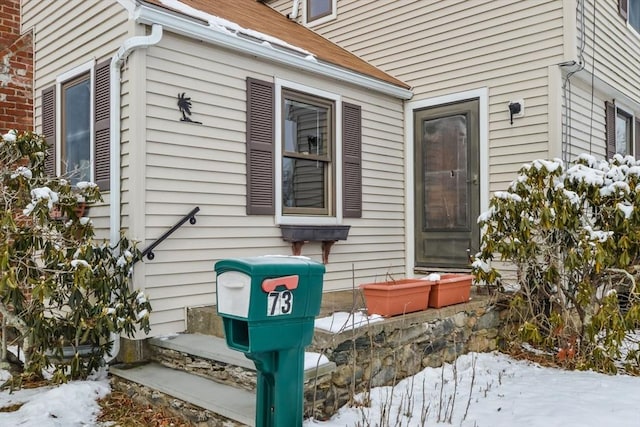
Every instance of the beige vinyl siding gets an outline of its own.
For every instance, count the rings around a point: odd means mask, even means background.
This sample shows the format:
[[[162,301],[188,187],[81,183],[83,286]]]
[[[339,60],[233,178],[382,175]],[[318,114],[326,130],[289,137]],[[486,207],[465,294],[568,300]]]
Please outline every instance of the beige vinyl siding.
[[[36,55],[34,61],[35,131],[41,133],[41,93],[43,89],[54,84],[57,76],[94,59],[97,63],[109,58],[117,49],[126,37],[130,27],[127,23],[127,12],[114,0],[52,1],[23,0],[21,5],[23,17],[22,25],[24,30],[34,28],[34,43]],[[103,194],[104,204],[98,204],[91,207],[88,213],[92,218],[98,238],[107,238],[109,226],[108,211],[108,201],[109,193]]]
[[[536,158],[545,158],[549,156],[548,125],[548,66],[563,61],[563,2],[551,0],[506,1],[454,0],[389,1],[364,2],[352,0],[340,0],[337,20],[315,27],[314,30],[412,86],[414,93],[413,101],[485,87],[489,88],[489,192],[504,189],[513,178],[522,164]],[[525,116],[509,124],[508,102],[517,99],[525,99]]]
[[[267,0],[267,4],[274,9],[286,16],[291,13],[293,4],[293,0]],[[300,4],[299,12],[299,16],[301,16],[302,8],[302,4]],[[303,1],[305,0],[300,0]]]
[[[550,157],[551,148],[560,146],[561,141],[553,139],[558,133],[550,132],[551,123],[560,121],[560,117],[549,117],[561,109],[551,85],[549,67],[565,60],[565,2],[554,0],[501,1],[489,0],[437,0],[401,1],[385,0],[370,2],[339,0],[337,20],[318,26],[314,30],[410,85],[414,93],[412,102],[484,88],[488,88],[488,188],[482,188],[483,196],[487,198],[496,191],[505,189],[513,181],[522,165],[535,159]],[[508,103],[520,99],[524,100],[526,114],[510,124]],[[515,276],[511,266],[501,266],[507,277]]]
[[[590,152],[601,158],[606,157],[605,136],[605,101],[613,102],[626,112],[636,117],[640,116],[640,34],[634,29],[618,14],[618,1],[585,0],[585,19],[584,28],[578,23],[576,33],[576,43],[579,47],[581,38],[584,31],[585,47],[584,54],[585,68],[571,78],[571,121],[572,125],[571,140],[573,153],[581,151]]]
[[[166,32],[159,45],[148,49],[145,61],[147,67],[146,106],[145,197],[130,207],[145,212],[145,243],[150,244],[195,206],[200,207],[195,226],[187,223],[156,249],[154,261],[145,261],[146,289],[154,305],[152,316],[153,334],[184,330],[184,307],[215,303],[215,284],[214,263],[220,259],[271,254],[291,254],[291,245],[283,241],[273,216],[246,216],[246,201],[246,76],[272,81],[274,76],[341,95],[343,100],[362,106],[363,218],[342,220],[352,227],[347,241],[339,241],[332,247],[323,290],[348,289],[361,283],[383,279],[388,274],[401,277],[405,270],[404,225],[403,110],[402,101],[291,69],[285,68],[187,39]],[[176,96],[183,92],[192,99],[192,119],[203,125],[181,122]],[[318,261],[322,259],[320,242],[307,242],[301,253]]]
[[[640,34],[624,21],[618,13],[618,1],[604,0],[586,0],[585,14],[587,18],[585,22],[586,42],[585,56],[587,64],[591,64],[591,59],[594,55],[592,47],[595,38],[595,76],[606,84],[617,89],[637,105],[640,105]],[[594,1],[596,6],[595,35],[593,29],[593,7]]]
[[[564,132],[569,134],[565,136],[566,140],[570,141],[569,148],[569,159],[574,159],[579,155],[583,153],[590,154],[602,159],[606,158],[605,115],[605,98],[600,92],[592,90],[589,84],[577,79],[572,79],[571,87],[569,117],[568,128],[564,128]],[[566,114],[564,108],[562,112],[564,120]]]

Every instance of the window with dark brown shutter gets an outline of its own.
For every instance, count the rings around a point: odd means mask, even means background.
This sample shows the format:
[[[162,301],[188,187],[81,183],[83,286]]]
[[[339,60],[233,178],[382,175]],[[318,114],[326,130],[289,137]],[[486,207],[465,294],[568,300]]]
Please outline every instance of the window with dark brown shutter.
[[[81,67],[82,71],[76,76],[60,83],[60,94],[57,94],[55,85],[42,91],[42,132],[49,147],[45,163],[46,173],[52,176],[59,172],[64,176],[68,176],[72,183],[90,179],[92,168],[93,179],[102,191],[108,191],[110,187],[110,61],[108,60],[96,65],[93,80],[87,67]],[[60,152],[56,146],[56,117],[59,113],[61,128]],[[90,93],[92,86],[94,97],[94,116],[90,116]],[[93,131],[94,157],[90,157],[92,139],[89,131],[93,120]],[[56,96],[60,96],[61,111],[56,111]],[[59,159],[62,170],[55,170]]]
[[[108,191],[110,188],[110,74],[110,61],[105,61],[97,65],[95,72],[94,91],[95,98],[94,137],[95,148],[94,153],[94,178],[96,183],[102,191]]]
[[[634,150],[635,142],[633,138],[634,118],[632,114],[618,107],[613,103],[606,102],[605,106],[606,110],[606,120],[605,124],[607,143],[607,157],[612,158],[616,153],[625,156],[633,154]]]
[[[347,103],[342,103],[342,159],[335,157],[336,138],[335,131],[335,111],[336,101],[296,89],[282,88],[282,105],[275,106],[275,85],[270,82],[247,78],[247,215],[272,215],[276,213],[275,203],[281,203],[283,216],[335,216],[335,162],[342,161],[342,209],[343,217],[357,218],[362,216],[362,181],[361,158],[362,131],[360,106]],[[275,122],[277,114],[275,108],[281,108],[281,153],[275,153]],[[282,167],[282,182],[275,183],[275,167]],[[282,200],[275,200],[276,185],[280,185]],[[276,159],[282,163],[276,166]]]
[[[362,126],[361,128],[361,107],[353,104],[343,103],[342,127],[343,151],[343,217],[348,218],[358,218],[362,216],[362,183],[361,160]]]
[[[606,144],[606,154],[608,159],[612,159],[616,152],[616,143],[615,126],[616,120],[615,105],[605,100],[605,122]]]
[[[53,86],[47,88],[42,91],[42,132],[48,147],[45,160],[45,173],[49,176],[55,176],[56,172],[55,168],[56,152],[56,88],[54,84]]]
[[[274,132],[275,106],[274,83],[248,78],[247,83],[247,142],[246,151],[247,183],[247,215],[271,215],[275,214],[274,193],[274,146],[275,136]]]

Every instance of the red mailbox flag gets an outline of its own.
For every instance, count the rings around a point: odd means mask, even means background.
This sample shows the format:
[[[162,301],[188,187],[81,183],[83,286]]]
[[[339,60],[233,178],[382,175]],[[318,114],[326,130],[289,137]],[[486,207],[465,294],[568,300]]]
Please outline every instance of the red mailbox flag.
[[[293,275],[289,276],[285,276],[276,278],[269,279],[265,279],[262,283],[262,290],[267,293],[272,292],[279,286],[284,286],[288,290],[292,290],[297,288],[299,279],[299,275]]]

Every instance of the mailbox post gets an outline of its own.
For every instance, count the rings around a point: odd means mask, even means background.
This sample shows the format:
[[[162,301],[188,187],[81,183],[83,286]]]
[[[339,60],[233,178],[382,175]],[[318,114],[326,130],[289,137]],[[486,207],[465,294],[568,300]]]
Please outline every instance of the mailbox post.
[[[315,317],[319,314],[322,292],[324,265],[303,257],[275,256],[256,257],[221,260],[215,264],[217,291],[217,310],[223,321],[227,345],[231,348],[244,352],[246,357],[254,361],[257,372],[256,427],[301,427],[303,416],[303,398],[304,348],[312,342]]]

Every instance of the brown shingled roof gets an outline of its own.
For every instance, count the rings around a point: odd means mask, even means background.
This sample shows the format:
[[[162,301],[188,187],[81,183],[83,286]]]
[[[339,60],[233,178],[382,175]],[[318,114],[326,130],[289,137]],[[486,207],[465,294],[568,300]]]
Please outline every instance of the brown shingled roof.
[[[281,40],[314,54],[319,61],[328,63],[393,84],[402,88],[409,89],[408,85],[393,77],[305,27],[293,21],[261,2],[254,0],[179,0],[184,4],[193,8],[235,23],[244,28],[256,31]],[[183,13],[164,6],[160,0],[143,0],[144,3],[152,4],[179,13]]]

